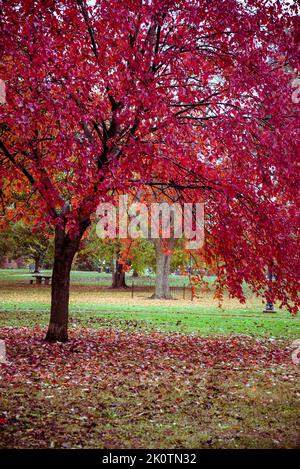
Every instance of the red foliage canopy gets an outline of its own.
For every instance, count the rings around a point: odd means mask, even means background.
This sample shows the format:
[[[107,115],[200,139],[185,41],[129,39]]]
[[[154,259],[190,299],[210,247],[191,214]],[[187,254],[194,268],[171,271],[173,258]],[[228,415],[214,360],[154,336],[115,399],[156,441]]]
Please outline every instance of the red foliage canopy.
[[[6,81],[7,101],[1,107],[1,147],[0,188],[4,206],[14,201],[14,208],[7,212],[30,217],[37,223],[60,225],[66,233],[78,230],[81,224],[88,224],[98,202],[110,197],[112,189],[126,191],[133,185],[155,184],[157,179],[181,190],[185,200],[205,200],[206,233],[205,254],[208,262],[217,260],[220,285],[226,284],[232,294],[243,298],[241,284],[245,279],[258,293],[267,289],[266,265],[271,265],[275,277],[273,295],[295,312],[297,304],[299,261],[297,246],[297,227],[299,223],[299,129],[297,123],[299,104],[293,102],[291,82],[298,67],[299,25],[299,7],[286,1],[192,0],[157,0],[95,1],[14,0],[1,3],[1,78]]]

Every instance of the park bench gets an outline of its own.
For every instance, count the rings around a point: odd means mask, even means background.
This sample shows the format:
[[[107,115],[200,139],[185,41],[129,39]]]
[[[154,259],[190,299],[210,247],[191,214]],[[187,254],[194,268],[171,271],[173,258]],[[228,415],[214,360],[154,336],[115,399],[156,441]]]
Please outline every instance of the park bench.
[[[42,284],[44,282],[45,285],[49,285],[51,280],[51,276],[47,275],[39,274],[35,274],[31,276],[34,277],[30,280],[30,284],[33,284],[35,278],[36,284]]]

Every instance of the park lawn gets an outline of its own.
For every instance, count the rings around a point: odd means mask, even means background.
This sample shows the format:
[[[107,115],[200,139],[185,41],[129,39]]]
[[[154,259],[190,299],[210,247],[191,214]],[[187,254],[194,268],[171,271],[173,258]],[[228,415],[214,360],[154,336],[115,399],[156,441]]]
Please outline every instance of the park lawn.
[[[137,330],[171,332],[192,333],[203,335],[225,334],[246,334],[256,336],[295,338],[300,337],[300,321],[298,317],[293,317],[287,312],[279,311],[275,314],[263,314],[260,299],[250,299],[249,304],[243,305],[232,299],[225,300],[224,309],[219,308],[216,301],[209,295],[193,302],[186,300],[156,301],[148,299],[146,292],[143,297],[131,298],[129,292],[113,292],[109,290],[101,290],[91,286],[73,286],[71,291],[70,306],[70,324],[76,327],[90,327],[94,328],[109,327]],[[27,326],[46,325],[49,319],[50,301],[50,287],[22,285],[16,288],[11,286],[0,286],[0,326]]]
[[[206,293],[194,301],[179,299],[169,301],[151,300],[148,292],[139,291],[131,299],[131,290],[121,291],[114,291],[104,286],[96,286],[91,283],[85,283],[81,285],[74,283],[71,288],[70,303],[70,324],[76,327],[91,327],[95,328],[110,327],[137,330],[171,332],[192,333],[203,335],[226,334],[246,334],[256,336],[295,338],[300,337],[300,321],[298,317],[292,317],[288,312],[279,310],[276,314],[262,314],[263,307],[262,300],[249,294],[245,305],[240,304],[237,300],[225,297],[223,309],[219,309],[217,300],[213,299],[212,293]],[[50,301],[50,286],[29,285],[26,281],[19,284],[7,282],[12,276],[27,275],[26,271],[14,270],[0,270],[0,279],[7,279],[0,284],[0,326],[25,326],[46,325],[49,319]],[[90,281],[95,272],[73,272],[74,276],[80,278],[86,277]]]
[[[81,284],[100,285],[107,286],[111,285],[111,274],[101,273],[95,272],[75,271],[71,271],[71,282],[74,284]],[[0,269],[0,284],[29,284],[29,282],[32,278],[33,273],[30,273],[28,269]],[[51,275],[53,271],[44,269],[40,272],[46,275]]]
[[[42,341],[45,331],[38,328],[10,328],[0,328],[0,334],[7,342],[9,363],[0,367],[3,378],[0,382],[0,409],[2,425],[0,447],[27,448],[293,448],[299,447],[299,371],[290,358],[291,351],[285,341],[233,336],[205,337],[171,334],[132,332],[108,328],[98,329],[70,329],[71,341],[66,344],[46,344]]]
[[[82,284],[89,285],[93,285],[110,286],[112,282],[112,275],[103,272],[99,273],[95,271],[77,271],[71,270],[71,284],[76,285]],[[0,269],[0,285],[4,283],[15,284],[22,284],[28,283],[32,277],[32,273],[29,272],[28,269]],[[135,285],[154,285],[155,281],[155,275],[141,276],[133,279],[130,274],[126,273],[126,281],[130,287],[133,281]],[[170,285],[179,287],[189,285],[189,276],[180,276],[173,274],[170,277]],[[52,271],[43,269],[41,272],[47,275],[51,275]],[[209,277],[208,280],[210,284],[214,281],[215,277]]]
[[[280,338],[293,339],[300,338],[300,322],[298,318],[269,317],[255,316],[247,316],[236,314],[231,316],[225,313],[222,315],[213,308],[202,311],[197,308],[191,309],[175,308],[177,309],[153,307],[151,311],[147,308],[115,305],[100,306],[95,304],[95,310],[81,309],[72,306],[70,316],[70,326],[75,327],[99,328],[108,327],[119,328],[133,331],[138,330],[150,331],[157,330],[163,332],[178,332],[187,334],[212,335],[244,334],[254,336],[276,337]],[[38,325],[45,326],[49,320],[49,313],[46,309],[42,312],[36,308],[32,309],[26,308],[19,310],[0,310],[0,327],[7,326],[19,327],[26,326],[34,327]],[[86,305],[87,309],[92,305]]]
[[[261,299],[249,296],[245,305],[226,297],[223,310],[209,293],[192,302],[180,300],[166,301],[149,300],[146,292],[141,292],[134,298],[130,298],[130,291],[114,291],[93,285],[92,277],[87,275],[87,282],[81,285],[73,283],[70,304],[70,341],[66,344],[47,344],[43,342],[49,317],[50,287],[30,285],[26,281],[0,282],[0,338],[5,339],[9,363],[0,365],[0,448],[294,448],[299,447],[299,367],[292,363],[292,341],[300,336],[300,320],[284,311],[271,315],[263,314]]]
[[[70,324],[75,327],[90,327],[94,328],[109,327],[137,330],[171,332],[191,333],[203,335],[238,334],[246,334],[256,336],[281,337],[292,339],[300,336],[300,321],[298,317],[293,317],[287,312],[279,311],[275,314],[263,314],[260,300],[252,297],[246,305],[242,305],[235,300],[227,299],[224,303],[224,309],[220,309],[217,305],[217,301],[208,295],[195,301],[172,300],[168,301],[150,300],[145,292],[143,297],[131,298],[130,292],[114,291],[107,289],[101,289],[91,286],[75,286],[71,288],[70,307]],[[0,287],[0,326],[27,326],[46,325],[49,319],[50,301],[50,287],[41,286],[21,285],[17,287],[4,285]]]

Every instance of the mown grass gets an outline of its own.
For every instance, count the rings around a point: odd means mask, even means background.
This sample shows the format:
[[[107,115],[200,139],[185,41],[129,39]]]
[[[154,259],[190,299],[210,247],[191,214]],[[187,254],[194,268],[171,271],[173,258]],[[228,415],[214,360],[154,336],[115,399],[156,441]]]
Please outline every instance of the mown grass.
[[[173,310],[167,307],[162,311],[156,307],[149,311],[138,307],[123,307],[119,305],[103,307],[96,306],[98,310],[93,311],[76,307],[71,308],[70,319],[70,325],[77,327],[90,327],[94,328],[105,327],[124,328],[128,330],[141,329],[147,331],[179,332],[189,334],[193,333],[201,335],[226,335],[230,334],[286,338],[292,339],[300,337],[300,321],[297,319],[277,317],[261,317],[257,316],[249,317],[242,316],[237,313],[233,316],[216,314],[213,309],[199,312],[196,307],[192,310]],[[0,327],[7,326],[19,327],[24,326],[33,327],[37,325],[45,326],[49,320],[49,314],[46,310],[42,312],[36,308],[32,310],[24,308],[18,311],[12,310],[0,310]]]
[[[78,280],[84,278],[89,279],[85,284],[72,284],[70,300],[70,324],[80,327],[91,327],[96,328],[109,326],[118,328],[141,329],[148,331],[157,330],[167,332],[193,333],[202,335],[241,334],[274,337],[296,338],[300,336],[300,321],[298,317],[293,317],[285,311],[279,311],[275,314],[264,314],[262,300],[249,294],[245,306],[236,301],[225,297],[223,309],[220,309],[212,293],[205,293],[197,301],[183,300],[179,294],[177,300],[163,301],[154,301],[149,299],[149,292],[143,290],[135,292],[132,299],[130,289],[123,291],[114,291],[102,286],[93,285],[92,279],[95,272],[73,272],[74,277]],[[14,282],[10,283],[10,279],[27,275],[26,271],[20,270],[0,270],[0,326],[25,326],[46,325],[49,319],[50,303],[50,286],[30,285],[26,282],[18,283]],[[108,274],[97,274],[106,278]]]
[[[99,273],[95,271],[71,271],[71,281],[72,285],[81,284],[110,286],[112,282],[112,275],[103,272]],[[28,283],[32,277],[32,273],[29,272],[28,269],[0,269],[0,283]],[[134,279],[130,274],[126,273],[126,281],[130,286],[133,281],[136,286],[140,285],[153,286],[155,281],[155,275],[141,276]],[[170,285],[180,287],[185,285],[189,285],[189,280],[188,276],[180,276],[173,274],[170,277]],[[51,275],[51,270],[42,270],[41,272],[47,275]],[[214,277],[210,277],[208,282],[212,283],[214,281]]]

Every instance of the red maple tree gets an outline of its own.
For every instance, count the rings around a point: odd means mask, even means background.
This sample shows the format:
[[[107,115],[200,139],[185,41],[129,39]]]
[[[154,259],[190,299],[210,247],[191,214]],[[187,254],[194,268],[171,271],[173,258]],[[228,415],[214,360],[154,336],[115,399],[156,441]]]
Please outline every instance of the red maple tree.
[[[41,227],[51,224],[55,227],[55,257],[53,270],[51,315],[47,341],[67,341],[69,281],[72,261],[99,202],[110,199],[116,189],[124,192],[131,187],[155,184],[152,174],[159,175],[159,181],[182,192],[184,200],[205,200],[206,224],[206,258],[218,261],[219,285],[226,285],[230,293],[243,300],[242,282],[247,281],[258,294],[267,291],[266,266],[271,264],[275,279],[272,290],[273,297],[295,312],[299,303],[297,276],[299,265],[297,250],[297,225],[299,221],[299,166],[297,158],[299,149],[299,106],[292,101],[290,83],[298,66],[299,24],[299,7],[286,1],[190,0],[139,0],[86,2],[82,0],[14,0],[1,2],[1,77],[6,83],[6,102],[1,104],[0,179],[1,200],[7,216],[27,217]]]

